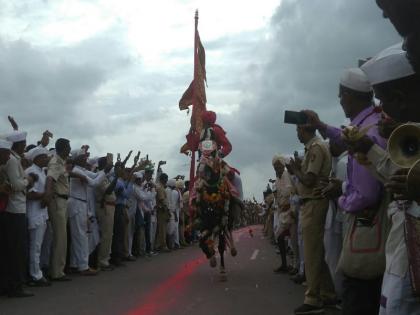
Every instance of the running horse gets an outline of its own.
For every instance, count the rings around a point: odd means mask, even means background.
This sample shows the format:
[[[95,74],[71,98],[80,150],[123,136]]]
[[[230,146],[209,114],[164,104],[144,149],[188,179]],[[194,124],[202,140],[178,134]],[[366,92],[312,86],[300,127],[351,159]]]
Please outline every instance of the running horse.
[[[197,171],[197,177],[194,185],[195,197],[194,199],[197,210],[197,215],[195,223],[196,228],[201,232],[199,244],[201,249],[209,260],[211,268],[217,266],[215,245],[218,240],[217,248],[220,256],[220,272],[222,280],[226,280],[226,274],[224,256],[227,247],[230,247],[232,256],[236,256],[236,250],[234,246],[231,232],[233,224],[233,220],[231,208],[231,201],[232,197],[231,190],[231,185],[228,179],[227,175],[231,170],[227,163],[223,161],[219,155],[216,142],[212,140],[205,140],[200,143],[199,148],[201,155]]]

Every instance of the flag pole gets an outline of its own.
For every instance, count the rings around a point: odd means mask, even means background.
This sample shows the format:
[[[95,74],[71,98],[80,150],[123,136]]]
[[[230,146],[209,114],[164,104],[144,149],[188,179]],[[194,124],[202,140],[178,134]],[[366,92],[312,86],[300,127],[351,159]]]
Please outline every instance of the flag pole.
[[[195,12],[194,40],[194,71],[193,90],[192,105],[192,109],[191,118],[195,117],[195,111],[197,103],[196,87],[198,78],[198,52],[197,54],[198,48],[198,35],[197,37],[199,13],[198,14],[198,8]],[[191,151],[190,180],[189,185],[190,198],[190,202],[191,200],[192,191],[194,186],[195,172],[195,152],[193,148]],[[190,126],[193,132],[200,132],[197,127],[197,119],[191,119],[194,125]],[[190,203],[190,217],[193,221],[192,210],[193,210]]]

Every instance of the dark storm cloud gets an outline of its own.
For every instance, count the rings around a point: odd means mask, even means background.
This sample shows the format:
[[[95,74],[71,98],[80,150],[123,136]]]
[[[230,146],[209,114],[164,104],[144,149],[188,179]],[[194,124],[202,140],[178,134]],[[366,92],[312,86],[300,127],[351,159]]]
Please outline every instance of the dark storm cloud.
[[[99,118],[112,120],[112,113],[106,113],[106,107],[101,98],[96,95],[99,89],[109,82],[120,76],[128,67],[133,65],[133,61],[126,52],[124,43],[118,40],[118,32],[111,30],[73,45],[58,47],[34,46],[23,40],[13,41],[0,41],[0,107],[3,117],[4,126],[0,132],[6,132],[8,128],[5,116],[9,114],[15,117],[22,129],[28,130],[30,134],[36,136],[48,127],[56,136],[67,136],[73,138],[93,138],[98,132],[112,132],[109,128],[101,128],[101,124],[95,124],[95,119]]]
[[[356,0],[352,1],[342,0],[302,0],[298,1],[286,0],[278,8],[271,20],[271,39],[259,45],[260,51],[270,52],[264,66],[254,63],[244,64],[245,90],[239,112],[232,116],[221,116],[221,122],[228,128],[232,142],[236,145],[232,161],[243,168],[258,162],[270,173],[272,155],[277,152],[290,153],[301,146],[297,140],[294,126],[282,124],[284,109],[298,110],[308,108],[318,111],[324,120],[339,125],[345,120],[338,103],[337,94],[338,81],[343,68],[356,66],[358,58],[371,56],[380,50],[395,43],[400,40],[393,28],[382,16],[374,1]]]

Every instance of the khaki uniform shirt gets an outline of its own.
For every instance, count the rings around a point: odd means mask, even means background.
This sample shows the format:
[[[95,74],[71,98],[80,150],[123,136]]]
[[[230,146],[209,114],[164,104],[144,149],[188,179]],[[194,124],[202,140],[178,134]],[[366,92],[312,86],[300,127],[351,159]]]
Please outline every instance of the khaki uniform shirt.
[[[316,182],[319,183],[320,179],[329,177],[332,165],[332,160],[331,155],[327,146],[319,137],[315,136],[305,145],[305,154],[302,163],[302,173],[306,174],[311,173],[315,175],[317,179]],[[297,185],[298,193],[301,199],[319,199],[320,196],[315,195],[313,191],[316,186],[312,187],[308,187],[299,182]]]
[[[169,209],[169,205],[165,187],[160,183],[157,183],[156,186],[156,205],[158,209]]]
[[[54,155],[51,159],[48,165],[47,173],[47,177],[50,177],[54,179],[53,191],[55,194],[64,195],[68,196],[69,192],[69,185],[68,174],[66,168],[65,162],[59,155]]]
[[[96,202],[100,204],[102,202],[102,198],[106,203],[115,203],[116,199],[116,197],[114,192],[113,190],[111,194],[105,194],[106,189],[108,188],[111,183],[110,179],[107,176],[99,185],[95,187],[95,192]]]

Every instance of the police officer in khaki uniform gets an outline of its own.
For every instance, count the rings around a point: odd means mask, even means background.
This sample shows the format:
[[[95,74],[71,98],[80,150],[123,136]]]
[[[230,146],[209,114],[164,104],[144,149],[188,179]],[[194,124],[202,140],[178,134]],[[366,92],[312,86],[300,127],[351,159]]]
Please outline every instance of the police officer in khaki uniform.
[[[298,193],[302,201],[300,216],[301,221],[304,246],[304,251],[305,267],[307,282],[307,288],[305,295],[304,304],[295,310],[295,314],[313,314],[322,313],[324,305],[333,304],[336,302],[336,296],[332,280],[329,269],[325,261],[324,253],[325,253],[323,242],[324,236],[324,227],[329,204],[328,200],[315,193],[315,189],[322,178],[328,178],[332,165],[331,156],[327,146],[320,138],[316,136],[316,130],[312,127],[297,125],[297,134],[299,141],[305,145],[305,154],[302,162],[296,157],[291,160],[287,167],[290,172],[297,176],[299,182],[297,186]]]
[[[116,197],[114,191],[118,178],[121,172],[119,167],[114,168],[114,178],[111,179],[109,174],[100,185],[95,188],[96,206],[96,212],[98,219],[100,230],[100,242],[98,252],[98,266],[100,270],[107,271],[113,270],[113,268],[109,262],[110,258],[112,241],[114,222],[114,217],[116,201]],[[107,157],[101,157],[98,161],[98,170],[104,170],[108,164],[113,162],[107,160]]]
[[[168,174],[162,173],[159,177],[159,181],[156,186],[156,203],[157,213],[158,229],[156,250],[161,251],[169,251],[166,240],[166,231],[167,225],[169,218],[169,206],[166,191],[165,191],[168,178]]]
[[[46,194],[48,202],[48,214],[50,219],[53,232],[53,237],[50,273],[51,279],[57,281],[67,281],[72,279],[66,277],[63,271],[66,263],[67,245],[67,203],[69,191],[69,187],[68,174],[66,168],[66,161],[71,150],[70,141],[61,137],[55,144],[56,154],[51,159],[48,165],[47,174]]]

